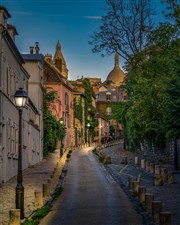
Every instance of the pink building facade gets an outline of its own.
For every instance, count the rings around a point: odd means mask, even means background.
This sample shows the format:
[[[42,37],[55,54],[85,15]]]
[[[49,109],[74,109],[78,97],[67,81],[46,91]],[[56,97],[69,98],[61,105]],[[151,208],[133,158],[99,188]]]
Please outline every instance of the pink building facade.
[[[73,133],[74,135],[73,126],[73,120],[74,116],[73,109],[73,91],[72,87],[67,80],[68,76],[68,71],[66,67],[66,64],[61,52],[60,44],[59,41],[56,47],[56,51],[54,57],[50,55],[45,55],[44,60],[44,73],[43,77],[44,81],[44,86],[50,91],[55,93],[57,98],[55,102],[51,105],[51,110],[53,114],[57,119],[57,120],[62,119],[63,119],[63,123],[66,128],[66,135],[63,141],[64,143],[64,147],[67,148],[72,147],[74,144],[74,138]]]

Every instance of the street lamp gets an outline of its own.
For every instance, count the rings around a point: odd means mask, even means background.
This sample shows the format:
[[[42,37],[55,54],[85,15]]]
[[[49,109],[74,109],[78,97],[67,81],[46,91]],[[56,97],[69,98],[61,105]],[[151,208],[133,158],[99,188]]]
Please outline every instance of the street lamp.
[[[90,134],[89,130],[90,126],[90,123],[87,123],[88,133],[87,132],[88,138],[87,137],[88,143],[90,147]]]
[[[22,89],[24,88],[19,88],[19,90],[17,90],[14,96],[15,104],[17,106],[19,113],[19,138],[18,157],[18,172],[17,177],[16,196],[16,208],[19,209],[20,209],[20,216],[22,220],[24,217],[24,189],[23,185],[22,166],[22,108],[26,105],[28,97],[27,92]]]
[[[63,134],[60,134],[60,145],[61,143],[60,150],[60,157],[62,157],[63,153]],[[62,118],[60,119],[60,123],[62,126],[64,122]]]

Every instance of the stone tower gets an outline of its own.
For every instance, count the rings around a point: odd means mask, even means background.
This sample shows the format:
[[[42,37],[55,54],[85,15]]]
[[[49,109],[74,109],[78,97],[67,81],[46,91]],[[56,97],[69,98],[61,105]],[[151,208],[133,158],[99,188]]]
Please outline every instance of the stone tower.
[[[53,58],[53,63],[55,66],[61,73],[63,77],[63,78],[68,79],[68,71],[67,67],[66,62],[61,51],[61,46],[59,40],[56,46],[56,50],[55,54]]]

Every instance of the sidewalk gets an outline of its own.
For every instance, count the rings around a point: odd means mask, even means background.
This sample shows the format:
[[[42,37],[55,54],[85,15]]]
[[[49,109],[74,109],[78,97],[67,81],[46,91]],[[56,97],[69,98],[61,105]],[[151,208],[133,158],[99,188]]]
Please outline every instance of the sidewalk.
[[[154,194],[154,200],[161,201],[162,203],[162,211],[167,211],[172,213],[172,225],[180,225],[180,192],[179,194],[180,188],[180,171],[174,173],[174,178],[175,182],[173,184],[169,184],[166,180],[162,186],[155,187],[153,184],[153,174],[145,170],[140,168],[140,166],[134,166],[134,160],[135,154],[122,150],[122,145],[117,145],[115,146],[108,147],[99,151],[110,157],[111,155],[112,164],[108,164],[106,167],[107,169],[116,179],[126,192],[131,192],[127,189],[129,189],[129,177],[132,176],[137,178],[140,173],[141,177],[140,185],[146,187],[146,192]],[[126,156],[128,157],[128,164],[126,165],[121,163],[122,158]],[[161,168],[167,168],[167,164],[161,164]],[[171,167],[173,166],[169,166],[169,168]]]
[[[24,197],[24,203],[25,217],[28,217],[33,211],[37,209],[35,194],[36,191],[42,192],[42,188],[43,184],[46,184],[52,175],[55,168],[57,168],[57,164],[62,165],[61,168],[65,162],[66,157],[66,153],[65,152],[60,162],[60,159],[59,154],[60,156],[59,150],[54,151],[56,152],[50,154],[46,157],[43,160],[43,161],[23,171],[23,175]],[[15,209],[15,188],[17,184],[17,178],[15,177],[10,180],[2,185],[0,188],[0,225],[8,225],[9,223],[9,213],[11,209]]]

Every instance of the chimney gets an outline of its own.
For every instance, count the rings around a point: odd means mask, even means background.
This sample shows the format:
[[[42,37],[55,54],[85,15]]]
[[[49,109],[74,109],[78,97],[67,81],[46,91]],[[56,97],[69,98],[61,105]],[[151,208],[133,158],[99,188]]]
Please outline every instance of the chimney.
[[[34,43],[36,44],[35,49],[36,54],[39,54],[39,49],[40,51],[38,44],[40,43],[38,42]]]
[[[7,28],[7,22],[8,18],[12,17],[11,16],[5,7],[4,7],[0,5],[0,26],[2,26],[6,28]]]
[[[34,52],[34,47],[32,46],[29,47],[30,51],[30,54],[33,54]]]

